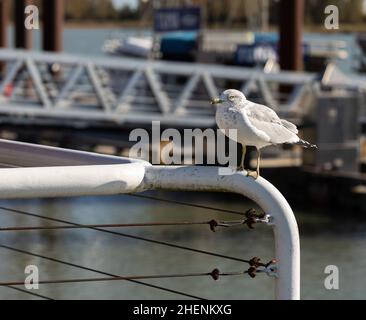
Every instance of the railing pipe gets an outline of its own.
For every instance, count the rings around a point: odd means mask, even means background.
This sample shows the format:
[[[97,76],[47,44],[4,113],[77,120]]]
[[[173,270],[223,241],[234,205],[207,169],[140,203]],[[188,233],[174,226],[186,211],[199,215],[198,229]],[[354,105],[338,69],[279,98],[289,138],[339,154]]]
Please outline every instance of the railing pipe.
[[[125,163],[127,164],[82,166],[32,167],[34,168],[6,168],[0,169],[0,198],[10,199],[15,198],[63,197],[89,195],[106,195],[135,192],[143,180],[145,171],[143,166],[138,163]]]
[[[300,299],[300,254],[298,228],[293,212],[285,199],[275,187],[261,177],[256,180],[246,176],[245,172],[235,173],[231,175],[219,175],[219,167],[187,166],[152,166],[146,162],[136,162],[123,164],[44,167],[22,168],[6,168],[0,169],[0,198],[28,198],[118,194],[137,192],[154,189],[192,191],[209,191],[238,193],[249,198],[258,204],[267,214],[271,214],[275,238],[275,255],[277,260],[276,299]]]

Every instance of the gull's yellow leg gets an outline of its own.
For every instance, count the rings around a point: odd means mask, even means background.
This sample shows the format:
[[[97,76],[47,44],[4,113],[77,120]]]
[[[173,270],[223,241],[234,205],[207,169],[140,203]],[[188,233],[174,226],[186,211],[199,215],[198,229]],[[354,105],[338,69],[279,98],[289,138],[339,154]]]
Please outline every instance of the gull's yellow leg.
[[[257,177],[261,176],[260,175],[260,149],[257,149],[257,169],[256,167]]]
[[[244,163],[246,152],[246,146],[244,145],[242,145],[242,155],[240,165],[237,169],[239,171],[243,171],[244,169]]]
[[[257,156],[257,162],[256,171],[248,171],[247,176],[250,176],[254,178],[255,179],[257,179],[259,176],[260,159],[260,150],[256,148]]]

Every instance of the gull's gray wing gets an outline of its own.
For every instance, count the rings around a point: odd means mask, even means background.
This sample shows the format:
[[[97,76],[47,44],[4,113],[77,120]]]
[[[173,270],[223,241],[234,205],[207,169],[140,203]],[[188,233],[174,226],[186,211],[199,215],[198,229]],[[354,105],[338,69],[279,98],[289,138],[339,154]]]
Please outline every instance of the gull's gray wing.
[[[275,144],[284,143],[294,143],[300,141],[297,135],[298,131],[295,125],[288,121],[279,118],[275,111],[266,106],[249,102],[245,105],[244,109],[252,125],[258,130],[263,132],[270,138],[270,142]]]
[[[296,125],[286,120],[282,119],[281,120],[282,125],[292,132],[296,134],[298,133],[298,129],[297,129]]]

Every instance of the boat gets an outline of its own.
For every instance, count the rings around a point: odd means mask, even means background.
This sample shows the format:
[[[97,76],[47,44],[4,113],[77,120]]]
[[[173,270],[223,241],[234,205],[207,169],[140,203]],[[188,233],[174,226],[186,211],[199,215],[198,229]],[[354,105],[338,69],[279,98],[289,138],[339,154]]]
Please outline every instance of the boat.
[[[130,56],[140,58],[149,58],[151,52],[153,47],[153,37],[148,37],[130,36],[123,39],[107,39],[104,43],[102,50],[104,53],[114,55]]]

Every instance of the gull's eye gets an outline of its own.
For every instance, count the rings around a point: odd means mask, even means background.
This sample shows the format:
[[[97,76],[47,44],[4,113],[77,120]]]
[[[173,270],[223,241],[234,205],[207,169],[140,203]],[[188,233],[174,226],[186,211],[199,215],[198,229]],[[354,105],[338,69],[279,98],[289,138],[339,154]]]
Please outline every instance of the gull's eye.
[[[235,96],[229,96],[229,100],[232,101],[235,99]]]

